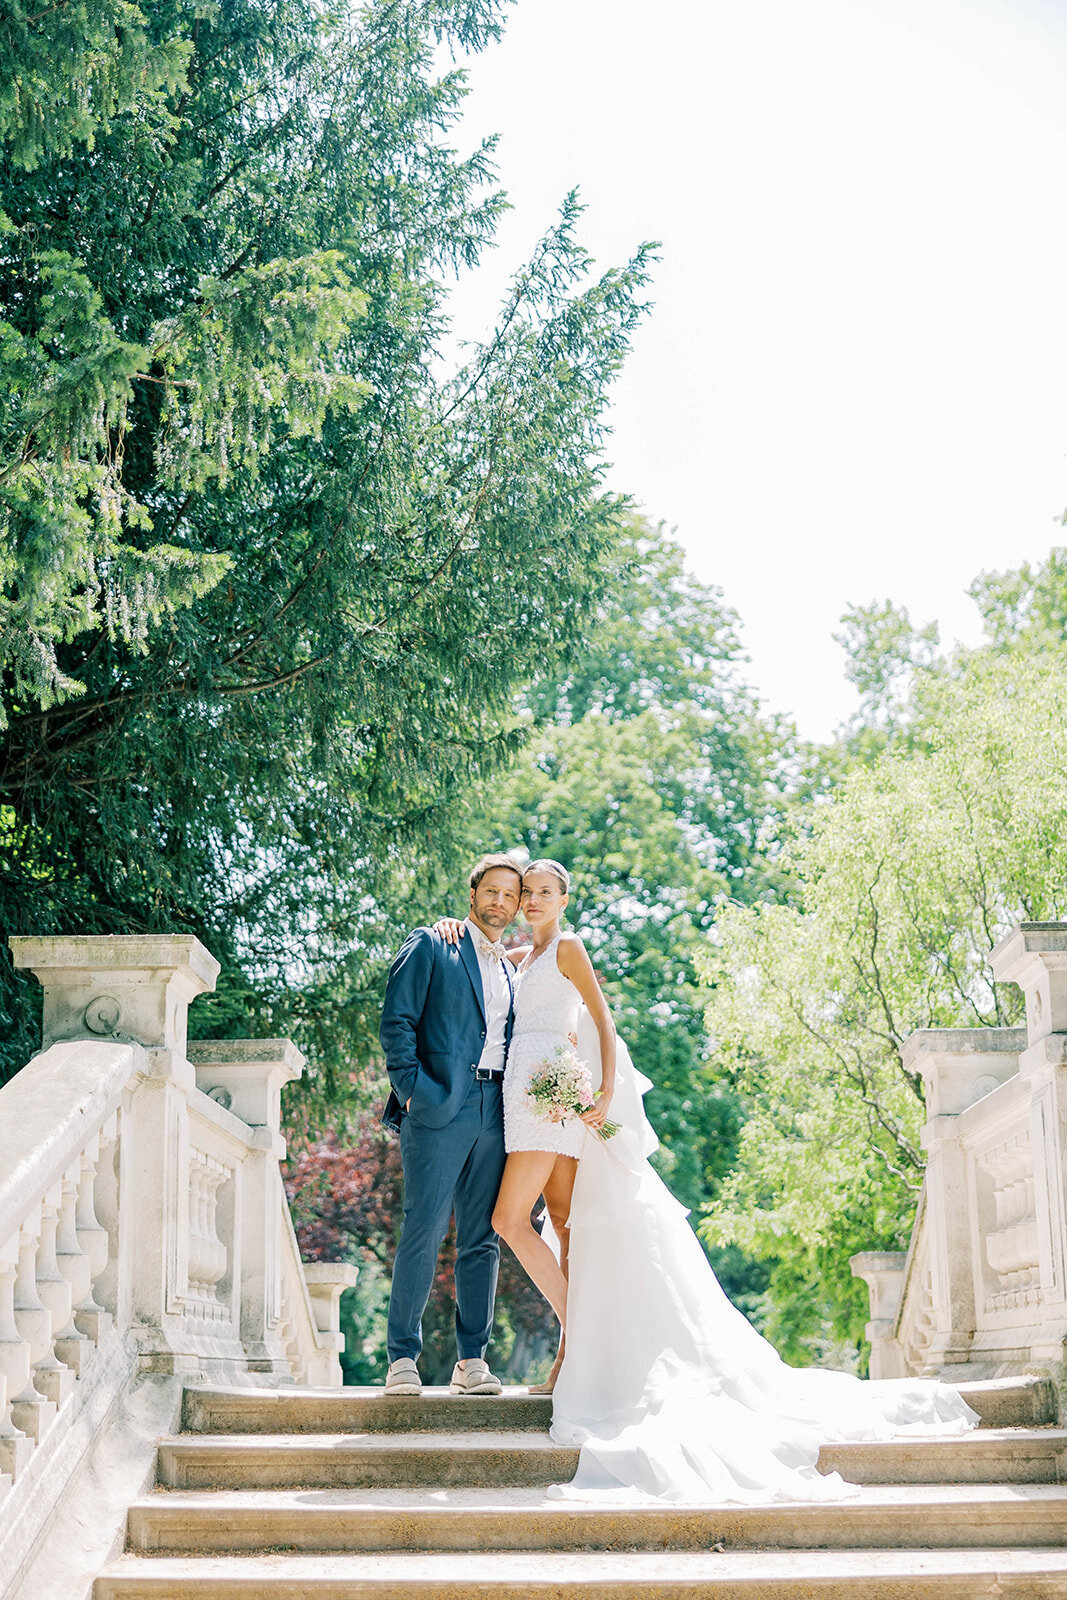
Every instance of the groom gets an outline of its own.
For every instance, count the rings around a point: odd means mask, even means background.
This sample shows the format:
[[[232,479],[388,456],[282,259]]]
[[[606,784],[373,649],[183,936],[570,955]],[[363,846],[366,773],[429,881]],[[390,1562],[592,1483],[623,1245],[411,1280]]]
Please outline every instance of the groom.
[[[404,1178],[404,1223],[394,1265],[387,1329],[388,1358],[386,1394],[417,1395],[422,1391],[416,1362],[421,1350],[421,1321],[432,1285],[438,1253],[454,1209],[458,1251],[455,1265],[457,1362],[451,1378],[451,1393],[469,1395],[500,1394],[502,1386],[483,1359],[491,1334],[500,1245],[490,1222],[504,1166],[502,1083],[513,1021],[511,970],[499,939],[520,908],[521,872],[510,856],[490,855],[479,861],[470,874],[469,937],[451,946],[430,928],[418,927],[407,937],[389,972],[380,1030],[391,1090],[382,1121],[399,1130]]]

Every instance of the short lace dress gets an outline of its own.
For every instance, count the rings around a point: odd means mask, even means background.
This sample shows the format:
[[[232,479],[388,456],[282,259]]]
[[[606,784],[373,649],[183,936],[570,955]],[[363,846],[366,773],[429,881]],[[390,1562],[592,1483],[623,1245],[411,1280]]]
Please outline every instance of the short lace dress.
[[[518,968],[514,1025],[503,1089],[505,1147],[508,1152],[534,1150],[579,1157],[584,1149],[588,1130],[578,1117],[555,1123],[537,1113],[527,1095],[527,1087],[534,1070],[560,1050],[572,1047],[568,1036],[576,1030],[581,1000],[575,985],[559,970],[558,957],[559,933],[536,959]]]

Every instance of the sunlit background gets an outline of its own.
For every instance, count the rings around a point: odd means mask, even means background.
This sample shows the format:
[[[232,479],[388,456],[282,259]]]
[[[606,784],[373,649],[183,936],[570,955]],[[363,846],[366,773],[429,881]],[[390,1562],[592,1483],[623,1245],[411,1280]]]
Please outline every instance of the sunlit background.
[[[655,305],[616,389],[610,483],[675,528],[699,577],[719,584],[742,617],[752,679],[772,708],[794,714],[807,737],[826,737],[855,703],[833,635],[845,605],[890,597],[920,622],[938,621],[944,641],[976,639],[979,619],[965,587],[978,572],[1040,557],[1064,537],[1059,519],[1067,503],[1067,208],[1067,10],[1052,0],[658,0],[519,0],[503,43],[469,64],[472,91],[458,139],[464,148],[497,131],[499,176],[514,205],[483,268],[455,291],[456,334],[484,336],[508,281],[573,185],[587,202],[581,237],[602,267],[621,262],[643,238],[663,241],[652,292]]]

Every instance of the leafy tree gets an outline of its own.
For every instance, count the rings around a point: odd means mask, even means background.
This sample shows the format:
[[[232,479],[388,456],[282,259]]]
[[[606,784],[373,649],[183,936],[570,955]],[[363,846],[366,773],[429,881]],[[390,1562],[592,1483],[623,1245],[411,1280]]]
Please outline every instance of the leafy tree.
[[[869,759],[883,745],[906,731],[908,698],[917,675],[930,669],[936,661],[939,638],[936,623],[914,628],[907,611],[886,602],[850,607],[842,618],[842,632],[833,636],[846,652],[846,676],[860,694],[860,706],[849,727],[848,751]]]
[[[991,650],[1004,652],[1050,648],[1059,652],[1067,641],[1067,548],[1053,549],[1045,562],[1038,564],[1029,563],[1004,573],[983,573],[971,586],[969,592],[979,607]]]
[[[978,580],[991,642],[918,669],[902,722],[903,736],[854,758],[843,782],[797,826],[785,863],[798,885],[798,903],[725,908],[700,963],[711,990],[706,1019],[719,1056],[733,1061],[746,1109],[736,1165],[708,1212],[705,1237],[735,1243],[775,1265],[770,1285],[775,1325],[788,1350],[859,1332],[863,1296],[844,1277],[843,1264],[853,1250],[906,1244],[921,1176],[921,1085],[901,1061],[902,1042],[918,1026],[1003,1025],[1018,1018],[1018,995],[993,988],[987,971],[990,948],[1016,920],[1049,920],[1062,913],[1067,867],[1067,762],[1061,733],[1067,722],[1067,655],[1062,638],[1063,556],[1059,551],[1043,570]],[[822,1287],[803,1304],[794,1293],[800,1278]]]
[[[491,340],[456,375],[441,374],[449,276],[477,262],[505,202],[490,184],[490,146],[461,158],[446,142],[465,90],[461,71],[437,71],[440,49],[479,51],[499,34],[504,0],[283,0],[277,5],[89,1],[0,17],[14,75],[0,95],[0,581],[0,830],[3,836],[0,918],[9,928],[66,932],[186,928],[201,935],[224,962],[225,992],[198,1008],[197,1026],[296,1030],[327,1078],[371,1052],[379,964],[433,862],[448,860],[456,795],[475,775],[491,773],[522,741],[511,702],[525,668],[511,647],[517,635],[547,664],[576,651],[610,579],[618,504],[599,487],[604,398],[639,313],[648,252],[596,280],[576,239],[573,197],[513,285]],[[18,1067],[34,1046],[31,991],[5,971],[0,993],[6,1069]]]

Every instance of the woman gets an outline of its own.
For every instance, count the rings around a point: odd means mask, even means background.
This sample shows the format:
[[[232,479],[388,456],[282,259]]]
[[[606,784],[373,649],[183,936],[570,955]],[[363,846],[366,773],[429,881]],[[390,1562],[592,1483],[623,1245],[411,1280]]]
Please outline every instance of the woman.
[[[817,1472],[818,1447],[828,1440],[884,1438],[899,1432],[961,1434],[978,1420],[956,1391],[932,1379],[869,1382],[826,1369],[791,1369],[726,1298],[682,1209],[647,1161],[658,1142],[644,1115],[641,1097],[651,1084],[635,1071],[613,1027],[584,945],[559,929],[569,884],[558,862],[533,862],[523,875],[521,904],[534,936],[530,949],[517,953],[516,1024],[504,1084],[506,1168],[493,1220],[566,1328],[566,1355],[555,1371],[552,1436],[557,1442],[582,1446],[576,1478],[553,1492],[568,1497],[755,1502],[841,1498],[856,1491],[837,1475]],[[592,1110],[561,1125],[541,1116],[526,1095],[531,1073],[569,1037],[578,1039],[578,1054],[601,1070],[601,1093]],[[529,1222],[530,1210],[542,1192],[561,1244],[559,1263]],[[609,1110],[620,1131],[600,1137]],[[441,922],[437,930],[451,938],[462,925]]]
[[[533,1393],[551,1393],[562,1363],[565,1337],[569,1235],[568,1221],[578,1161],[586,1139],[585,1127],[598,1132],[606,1120],[615,1074],[615,1029],[583,942],[575,933],[563,933],[560,923],[570,895],[567,871],[554,860],[530,862],[522,876],[521,910],[531,930],[532,943],[507,954],[516,968],[517,1008],[504,1085],[504,1127],[507,1161],[493,1217],[493,1227],[508,1244],[558,1316],[561,1330],[559,1352],[545,1384],[533,1387]],[[532,1109],[526,1094],[532,1071],[575,1039],[579,1010],[583,1003],[598,1035],[601,1088],[596,1103],[577,1120],[553,1123]],[[558,1256],[531,1224],[531,1210],[542,1195],[559,1245]],[[463,924],[446,918],[437,924],[437,931],[454,942],[463,934]]]

